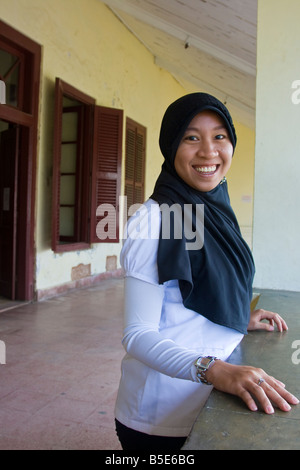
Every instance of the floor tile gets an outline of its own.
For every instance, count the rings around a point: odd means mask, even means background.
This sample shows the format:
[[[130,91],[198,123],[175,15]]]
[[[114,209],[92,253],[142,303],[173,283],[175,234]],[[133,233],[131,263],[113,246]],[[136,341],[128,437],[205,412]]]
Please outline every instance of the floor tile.
[[[6,346],[6,365],[0,364],[0,450],[88,449],[109,450],[120,449],[114,426],[114,406],[120,375],[120,365],[124,352],[121,342],[123,321],[122,317],[123,287],[123,279],[112,279],[101,282],[98,286],[74,291],[64,295],[36,303],[22,304],[13,309],[0,312],[0,340],[4,341]]]

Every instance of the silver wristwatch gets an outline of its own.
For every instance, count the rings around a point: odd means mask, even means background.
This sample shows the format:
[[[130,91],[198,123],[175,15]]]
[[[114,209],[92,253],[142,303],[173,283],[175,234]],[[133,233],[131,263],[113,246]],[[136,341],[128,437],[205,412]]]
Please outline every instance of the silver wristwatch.
[[[218,360],[218,358],[213,356],[200,356],[195,362],[194,364],[196,368],[196,375],[198,382],[201,382],[207,385],[212,385],[206,378],[206,371],[211,367],[214,362]]]

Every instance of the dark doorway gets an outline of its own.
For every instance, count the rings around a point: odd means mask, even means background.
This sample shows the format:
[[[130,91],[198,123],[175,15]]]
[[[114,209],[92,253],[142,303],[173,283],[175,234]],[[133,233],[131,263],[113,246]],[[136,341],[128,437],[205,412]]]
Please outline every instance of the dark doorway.
[[[10,299],[15,300],[16,290],[17,232],[18,194],[18,166],[19,144],[19,126],[15,125],[11,125],[0,121],[0,295]]]

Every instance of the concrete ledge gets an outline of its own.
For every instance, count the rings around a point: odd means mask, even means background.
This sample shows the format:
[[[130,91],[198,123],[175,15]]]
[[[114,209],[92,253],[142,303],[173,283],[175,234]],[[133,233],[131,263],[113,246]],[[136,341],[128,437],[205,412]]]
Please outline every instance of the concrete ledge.
[[[250,412],[242,400],[234,396],[213,390],[204,407],[198,417],[183,450],[300,450],[300,405],[292,406],[291,412],[283,412],[277,409],[273,415],[267,415],[262,411]],[[229,359],[230,363],[237,364],[250,365],[264,369],[268,374],[284,382],[287,390],[300,399],[300,293],[281,291],[262,291],[258,307],[277,312],[286,320],[289,330],[282,333],[257,331],[248,333]]]

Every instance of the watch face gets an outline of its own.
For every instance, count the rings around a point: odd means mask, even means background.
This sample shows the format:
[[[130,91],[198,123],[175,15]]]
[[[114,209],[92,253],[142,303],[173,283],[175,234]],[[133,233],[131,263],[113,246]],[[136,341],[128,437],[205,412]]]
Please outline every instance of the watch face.
[[[196,364],[197,364],[197,368],[198,367],[204,371],[206,371],[210,365],[216,358],[211,356],[206,356],[208,357],[199,357]]]
[[[204,358],[203,358],[201,362],[202,364],[202,366],[207,367],[211,361],[211,358],[207,357],[206,357]]]
[[[210,365],[214,363],[217,358],[212,356],[207,356],[203,357],[199,357],[195,363],[195,365],[197,369],[197,373],[196,373],[198,381],[203,383],[207,385],[212,385],[212,383],[208,382],[206,378],[206,372],[210,366]]]

